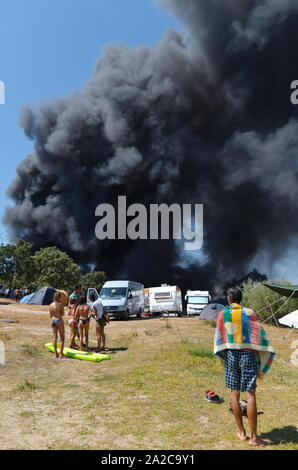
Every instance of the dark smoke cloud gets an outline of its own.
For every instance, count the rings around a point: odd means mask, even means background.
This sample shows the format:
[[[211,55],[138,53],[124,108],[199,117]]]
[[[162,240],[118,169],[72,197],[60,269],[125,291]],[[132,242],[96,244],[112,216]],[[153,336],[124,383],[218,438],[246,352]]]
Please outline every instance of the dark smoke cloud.
[[[34,143],[33,152],[17,167],[17,175],[7,191],[15,204],[6,211],[5,222],[10,228],[13,237],[20,236],[37,246],[56,245],[66,250],[82,265],[91,263],[107,271],[111,277],[128,277],[152,286],[164,282],[178,283],[183,288],[208,288],[223,285],[230,278],[239,278],[245,274],[252,260],[259,255],[276,261],[297,234],[298,228],[297,170],[298,138],[297,108],[290,103],[290,83],[298,77],[298,63],[296,59],[298,3],[293,0],[174,0],[159,0],[159,4],[169,9],[181,19],[186,31],[181,35],[170,28],[155,49],[143,46],[131,49],[123,45],[107,44],[95,67],[93,77],[85,84],[83,91],[42,105],[37,109],[24,107],[19,121],[26,134]],[[95,207],[101,203],[116,203],[118,195],[126,195],[129,203],[204,203],[204,253],[209,261],[203,266],[194,261],[186,263],[185,255],[174,241],[98,241],[95,237]]]

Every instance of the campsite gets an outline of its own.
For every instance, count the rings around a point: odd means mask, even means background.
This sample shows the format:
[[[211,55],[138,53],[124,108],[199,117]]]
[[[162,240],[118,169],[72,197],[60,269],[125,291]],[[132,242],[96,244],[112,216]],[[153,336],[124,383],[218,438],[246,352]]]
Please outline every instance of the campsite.
[[[247,449],[249,446],[235,438],[235,426],[229,411],[229,391],[225,389],[222,362],[213,355],[214,321],[183,317],[131,319],[127,321],[112,320],[106,329],[108,350],[111,360],[98,363],[90,363],[68,359],[56,362],[43,345],[51,339],[48,306],[17,304],[11,300],[1,299],[0,308],[0,319],[12,320],[17,323],[0,323],[0,339],[5,345],[5,363],[2,367],[2,373],[5,377],[0,386],[1,405],[1,449],[217,449]],[[266,331],[277,352],[277,356],[272,370],[258,385],[258,407],[263,413],[259,420],[259,434],[270,442],[268,449],[298,449],[297,416],[297,368],[290,361],[294,336],[283,339],[288,330],[266,325]],[[204,394],[207,389],[212,389],[224,397],[224,403],[217,405],[204,402]],[[92,322],[90,328],[90,339],[95,341],[95,328]]]
[[[200,458],[200,450],[243,450],[256,460],[257,450],[298,451],[298,279],[297,268],[298,246],[298,69],[296,46],[298,38],[298,0],[79,0],[3,1],[0,5],[3,26],[0,30],[1,58],[0,83],[1,174],[0,183],[0,450],[81,450],[69,454],[77,466],[79,453],[88,465],[93,455],[98,464],[102,453],[115,462],[113,453],[185,454]],[[56,451],[48,454],[58,463]]]

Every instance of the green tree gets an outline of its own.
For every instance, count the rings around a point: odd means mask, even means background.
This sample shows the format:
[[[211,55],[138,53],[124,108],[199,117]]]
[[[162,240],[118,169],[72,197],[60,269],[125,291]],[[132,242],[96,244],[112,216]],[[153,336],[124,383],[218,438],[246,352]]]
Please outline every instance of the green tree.
[[[237,286],[241,287],[244,284],[250,282],[261,283],[264,281],[268,280],[267,276],[264,274],[262,274],[256,270],[256,268],[255,267],[252,271],[245,276],[239,279],[234,278],[234,279],[225,284],[223,294],[225,298],[227,293],[228,288],[233,286]]]
[[[99,293],[103,285],[108,279],[108,278],[105,272],[101,271],[94,271],[92,272],[91,272],[81,276],[81,279],[82,289],[84,293],[87,293],[87,289],[91,287],[95,288],[97,291]]]
[[[35,275],[35,264],[34,257],[31,256],[32,250],[32,245],[19,239],[16,245],[9,244],[0,246],[0,277],[7,286],[11,289],[14,285],[18,285],[18,287],[27,286],[34,281]]]
[[[40,287],[47,285],[51,286],[57,289],[63,289],[61,290],[71,291],[76,283],[78,283],[80,277],[79,272],[79,267],[67,253],[61,251],[56,247],[47,247],[36,252],[34,256],[37,270],[37,282]]]

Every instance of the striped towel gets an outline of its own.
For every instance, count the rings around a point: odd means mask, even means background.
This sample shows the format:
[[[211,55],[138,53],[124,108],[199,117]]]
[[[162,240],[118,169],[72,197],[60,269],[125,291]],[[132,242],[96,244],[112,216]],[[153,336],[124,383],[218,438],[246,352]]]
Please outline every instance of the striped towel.
[[[214,341],[214,354],[224,360],[224,350],[229,349],[238,350],[242,349],[253,350],[257,359],[258,371],[258,378],[262,378],[269,369],[275,355],[274,349],[270,346],[264,329],[258,320],[256,315],[252,310],[234,303],[227,308],[221,311],[218,317]]]

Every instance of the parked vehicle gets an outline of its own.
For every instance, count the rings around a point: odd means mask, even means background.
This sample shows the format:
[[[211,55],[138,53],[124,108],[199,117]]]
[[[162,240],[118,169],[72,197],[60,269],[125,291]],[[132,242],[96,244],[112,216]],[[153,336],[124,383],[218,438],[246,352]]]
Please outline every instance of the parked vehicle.
[[[5,287],[1,284],[0,285],[0,296],[5,296],[6,295],[6,291]]]
[[[187,303],[187,314],[188,316],[193,315],[200,315],[202,309],[208,305],[211,300],[211,295],[210,297],[209,291],[205,291],[193,290],[195,291],[188,290],[185,299]]]
[[[182,297],[180,288],[177,286],[173,286],[163,285],[159,287],[152,287],[147,290],[147,304],[151,314],[175,314],[182,317]]]
[[[135,315],[140,318],[144,310],[144,287],[142,284],[130,281],[107,281],[102,288],[99,296],[95,288],[88,289],[88,300],[89,302],[91,292],[100,298],[106,311],[109,315],[111,317],[128,320],[129,316]]]

